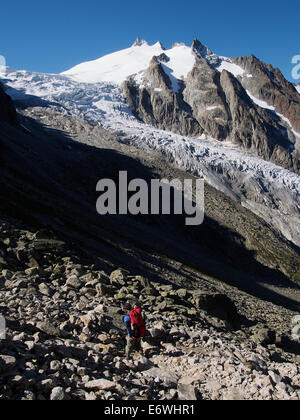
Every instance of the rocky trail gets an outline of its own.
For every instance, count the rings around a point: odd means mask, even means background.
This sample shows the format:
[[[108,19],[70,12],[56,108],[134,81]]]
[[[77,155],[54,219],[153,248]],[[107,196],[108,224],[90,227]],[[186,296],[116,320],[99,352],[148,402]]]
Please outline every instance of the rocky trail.
[[[72,243],[57,238],[50,230],[36,230],[6,216],[0,215],[0,311],[7,321],[7,338],[0,341],[0,399],[45,400],[107,400],[244,399],[300,399],[299,344],[289,339],[289,320],[296,313],[231,289],[230,296],[217,290],[203,291],[179,287],[158,277],[156,282],[118,267],[111,272],[103,271],[101,263],[85,254]],[[124,333],[121,319],[123,302],[139,301],[146,313],[148,332],[143,344],[144,356],[134,354],[131,360],[124,358]],[[268,316],[263,324],[260,315],[268,311]]]

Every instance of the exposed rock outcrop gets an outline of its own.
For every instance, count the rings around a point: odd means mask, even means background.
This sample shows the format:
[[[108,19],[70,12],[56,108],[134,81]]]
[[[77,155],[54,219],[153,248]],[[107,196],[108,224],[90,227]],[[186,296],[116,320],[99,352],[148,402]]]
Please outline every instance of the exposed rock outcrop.
[[[196,57],[200,59],[203,58],[207,60],[211,65],[215,65],[219,64],[220,60],[220,58],[215,54],[206,46],[201,43],[198,39],[195,39],[192,44],[192,50]]]
[[[229,127],[230,113],[227,105],[225,96],[221,90],[220,81],[220,75],[204,58],[200,58],[196,63],[192,71],[189,73],[185,82],[185,88],[183,92],[183,96],[185,100],[191,107],[193,111],[193,115],[204,129],[205,133],[219,140],[225,140],[229,134]]]
[[[266,101],[270,105],[274,106],[276,111],[288,118],[294,129],[300,134],[300,96],[293,84],[286,80],[278,68],[274,68],[270,65],[264,63],[253,55],[249,57],[241,57],[233,59],[233,62],[239,65],[245,70],[245,76],[241,78],[241,82],[245,88],[250,91],[252,95],[259,99]]]
[[[267,111],[255,105],[250,99],[245,90],[236,78],[230,73],[225,70],[221,73],[220,83],[230,111],[231,118],[229,139],[233,142],[240,142],[245,149],[249,149],[254,152],[259,156],[266,160],[270,160],[275,146],[281,144],[287,148],[289,147],[289,143],[280,134],[280,126],[271,119]]]

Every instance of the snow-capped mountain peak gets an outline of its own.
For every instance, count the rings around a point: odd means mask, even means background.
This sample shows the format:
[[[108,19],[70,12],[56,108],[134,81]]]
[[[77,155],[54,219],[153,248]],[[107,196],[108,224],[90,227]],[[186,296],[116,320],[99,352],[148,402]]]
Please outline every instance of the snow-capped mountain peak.
[[[212,65],[216,67],[221,65],[224,60],[230,60],[225,57],[221,58],[204,45],[197,39],[193,41],[192,46],[188,46],[184,43],[174,43],[171,49],[165,49],[160,41],[151,45],[144,39],[138,37],[130,48],[124,49],[102,57],[96,60],[82,63],[62,73],[62,74],[76,81],[87,83],[109,82],[120,85],[129,77],[140,73],[148,68],[153,57],[158,57],[158,60],[168,64],[164,68],[171,78],[179,80],[186,78],[188,74],[193,68],[197,59],[205,59]],[[227,64],[226,69],[230,71],[232,70]],[[159,57],[163,57],[162,61]]]

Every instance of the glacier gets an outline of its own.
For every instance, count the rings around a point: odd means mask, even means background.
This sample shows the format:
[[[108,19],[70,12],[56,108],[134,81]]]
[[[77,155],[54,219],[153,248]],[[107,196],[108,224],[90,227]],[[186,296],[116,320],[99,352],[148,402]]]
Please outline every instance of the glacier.
[[[0,78],[6,87],[6,93],[10,95],[17,105],[23,103],[34,106],[45,105],[57,111],[83,120],[93,125],[99,125],[117,134],[122,142],[156,153],[175,166],[200,177],[204,177],[207,183],[237,200],[244,206],[260,217],[296,245],[300,247],[300,220],[299,216],[300,202],[299,198],[300,186],[300,177],[294,173],[259,158],[229,142],[220,142],[214,139],[203,136],[198,139],[194,139],[157,129],[142,122],[135,118],[126,102],[119,85],[111,82],[88,83],[77,81],[65,75],[36,73],[23,70],[19,71],[1,67],[0,72]]]

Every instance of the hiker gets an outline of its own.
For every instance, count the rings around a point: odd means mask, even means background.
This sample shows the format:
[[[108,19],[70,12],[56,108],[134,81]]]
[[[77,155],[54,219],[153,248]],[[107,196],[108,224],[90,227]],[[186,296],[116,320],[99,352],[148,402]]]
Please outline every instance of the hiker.
[[[139,305],[135,305],[133,309],[130,304],[126,304],[123,309],[126,313],[123,319],[127,334],[127,343],[125,352],[128,359],[130,355],[134,350],[143,354],[142,344],[142,339],[145,335],[146,330],[145,323],[144,319],[142,315],[142,311]]]

